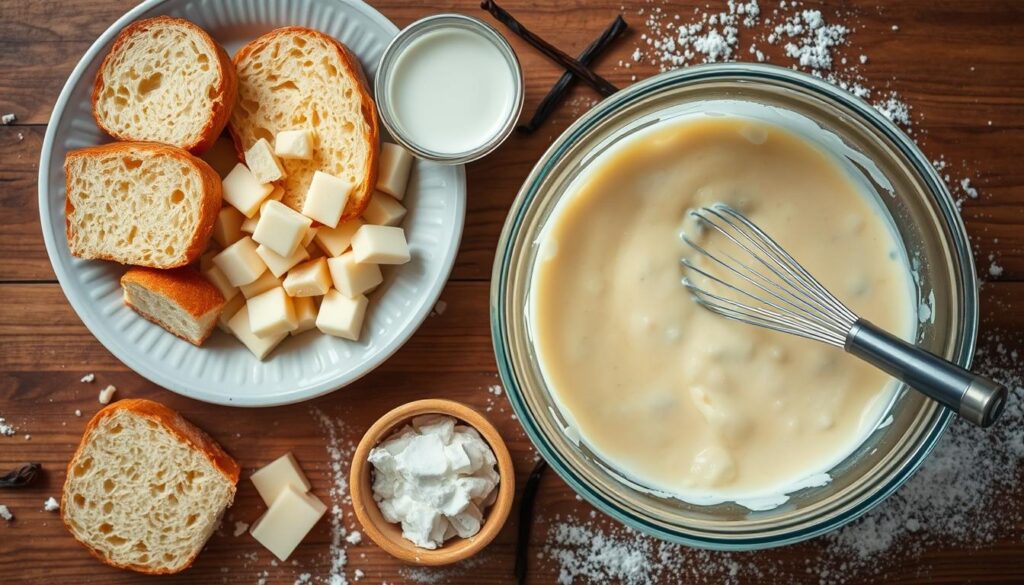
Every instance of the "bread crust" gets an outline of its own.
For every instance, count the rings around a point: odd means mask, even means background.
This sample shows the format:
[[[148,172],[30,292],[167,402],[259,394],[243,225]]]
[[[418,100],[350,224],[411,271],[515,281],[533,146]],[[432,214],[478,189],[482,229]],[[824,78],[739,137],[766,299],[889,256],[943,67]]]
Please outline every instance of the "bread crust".
[[[350,77],[356,80],[360,103],[360,111],[367,128],[364,138],[370,146],[367,158],[367,168],[363,170],[365,179],[358,191],[351,192],[339,223],[360,217],[368,204],[375,188],[378,172],[379,142],[379,124],[375,102],[369,91],[367,79],[358,60],[347,46],[329,35],[313,29],[297,26],[288,26],[273,30],[247,43],[236,53],[233,62],[237,71],[238,64],[266,46],[278,36],[287,35],[298,35],[311,36],[321,40],[337,51],[338,58]],[[228,130],[234,143],[240,161],[244,161],[245,146],[234,124],[229,121]]]
[[[202,191],[204,195],[200,204],[197,227],[183,256],[179,262],[163,266],[151,266],[164,269],[181,267],[194,262],[207,247],[218,214],[222,204],[222,187],[220,177],[206,162],[184,150],[174,146],[152,142],[117,142],[82,148],[67,153],[64,166],[67,186],[71,184],[72,161],[83,157],[105,155],[134,155],[142,150],[152,156],[170,156],[190,165],[198,171],[203,184]],[[66,191],[65,206],[66,237],[72,255],[82,257],[72,244],[75,226],[70,222],[74,207]],[[118,259],[108,255],[87,256],[87,258],[112,261],[122,263]]]
[[[190,266],[169,270],[163,270],[145,267],[132,267],[127,270],[120,280],[123,290],[132,283],[169,299],[184,310],[197,321],[213,312],[219,314],[226,302],[220,291],[201,274]],[[198,340],[188,338],[178,333],[168,324],[153,316],[142,312],[130,302],[126,291],[124,298],[126,304],[144,318],[155,323],[171,333],[197,346],[201,346],[210,335],[216,324],[214,320],[206,333]]]
[[[185,419],[177,412],[159,403],[143,399],[124,399],[113,403],[100,410],[87,424],[78,447],[67,465],[65,482],[62,489],[61,508],[61,518],[66,528],[78,542],[84,546],[91,554],[105,564],[118,568],[149,574],[170,574],[182,571],[191,566],[201,550],[197,551],[178,570],[157,569],[139,565],[116,563],[105,557],[86,542],[78,538],[77,534],[73,531],[67,518],[68,502],[67,484],[74,466],[83,452],[93,431],[107,417],[117,412],[124,410],[158,423],[191,448],[203,454],[210,462],[233,486],[237,486],[240,473],[240,468],[236,461],[224,451],[220,445],[206,433]]]
[[[215,42],[205,30],[190,21],[180,18],[163,15],[133,22],[120,31],[97,71],[91,95],[92,113],[98,127],[113,138],[120,140],[136,140],[140,137],[125,135],[103,124],[98,108],[99,98],[106,86],[105,72],[111,60],[135,34],[160,26],[180,26],[197,35],[217,57],[219,80],[216,92],[217,98],[212,100],[210,116],[206,119],[198,136],[192,141],[178,146],[196,155],[212,146],[225,128],[228,122],[237,97],[237,76],[234,65],[225,49]]]

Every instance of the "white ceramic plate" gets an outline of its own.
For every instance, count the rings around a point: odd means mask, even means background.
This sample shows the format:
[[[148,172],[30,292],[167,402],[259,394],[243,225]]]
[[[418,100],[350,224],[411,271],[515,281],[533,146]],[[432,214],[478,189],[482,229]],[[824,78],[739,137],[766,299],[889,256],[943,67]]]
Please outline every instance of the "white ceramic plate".
[[[465,216],[465,169],[416,161],[405,202],[410,211],[404,223],[413,259],[408,265],[385,268],[385,281],[372,296],[360,342],[351,342],[310,331],[286,340],[262,363],[237,341],[218,330],[202,348],[195,347],[138,316],[123,304],[119,280],[124,268],[114,263],[76,259],[69,254],[65,231],[65,181],[62,163],[68,150],[109,141],[97,128],[91,115],[89,98],[95,73],[118,31],[134,20],[165,14],[187,18],[210,32],[231,54],[251,39],[280,26],[297,25],[318,29],[342,41],[357,55],[371,83],[380,55],[398,29],[377,11],[358,0],[148,0],[123,16],[91,46],[70,76],[54,108],[42,149],[39,179],[40,216],[47,251],[65,295],[87,327],[105,347],[129,367],[160,386],[203,401],[240,406],[268,406],[306,400],[347,385],[377,367],[405,343],[423,321],[435,303],[454,263]]]

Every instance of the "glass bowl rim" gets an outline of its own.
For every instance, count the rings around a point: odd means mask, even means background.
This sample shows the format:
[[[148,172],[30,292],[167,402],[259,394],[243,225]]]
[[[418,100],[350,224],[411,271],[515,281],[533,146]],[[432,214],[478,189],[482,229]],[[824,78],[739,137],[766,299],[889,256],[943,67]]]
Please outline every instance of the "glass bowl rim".
[[[867,102],[823,80],[801,72],[772,65],[744,63],[699,65],[659,74],[630,86],[599,103],[568,127],[551,145],[534,166],[512,203],[498,242],[491,278],[490,305],[491,336],[500,378],[514,412],[531,442],[545,460],[574,491],[601,511],[627,526],[666,541],[707,549],[745,551],[776,547],[804,541],[834,530],[860,517],[880,503],[908,480],[927,458],[954,416],[950,410],[942,409],[905,464],[894,472],[874,493],[870,493],[857,505],[830,519],[784,535],[722,539],[681,534],[632,515],[605,498],[574,473],[557,450],[547,442],[527,410],[506,343],[508,324],[505,320],[511,244],[522,225],[525,213],[538,194],[538,185],[561,161],[567,150],[586,137],[593,126],[636,101],[662,90],[712,81],[763,82],[783,85],[827,102],[878,131],[889,145],[901,153],[923,180],[923,187],[936,205],[940,218],[951,234],[950,248],[955,254],[956,265],[950,268],[962,276],[960,293],[962,297],[961,334],[954,347],[953,361],[966,368],[970,368],[977,341],[979,310],[977,276],[966,230],[953,198],[929,160],[906,134]]]

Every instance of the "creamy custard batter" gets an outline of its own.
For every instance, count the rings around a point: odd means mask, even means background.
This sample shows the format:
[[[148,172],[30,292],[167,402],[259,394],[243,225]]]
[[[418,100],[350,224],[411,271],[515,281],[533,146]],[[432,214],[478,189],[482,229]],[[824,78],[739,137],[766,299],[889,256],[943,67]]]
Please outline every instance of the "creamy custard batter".
[[[664,123],[629,139],[604,155],[561,201],[542,236],[531,291],[531,330],[546,381],[584,441],[617,469],[646,486],[687,498],[734,500],[777,493],[826,470],[853,451],[875,425],[892,396],[893,383],[884,374],[833,347],[723,319],[697,306],[682,287],[680,258],[689,252],[679,235],[688,209],[723,202],[742,210],[858,314],[899,335],[909,335],[913,326],[912,287],[904,256],[886,220],[837,161],[811,143],[781,127],[737,116]]]

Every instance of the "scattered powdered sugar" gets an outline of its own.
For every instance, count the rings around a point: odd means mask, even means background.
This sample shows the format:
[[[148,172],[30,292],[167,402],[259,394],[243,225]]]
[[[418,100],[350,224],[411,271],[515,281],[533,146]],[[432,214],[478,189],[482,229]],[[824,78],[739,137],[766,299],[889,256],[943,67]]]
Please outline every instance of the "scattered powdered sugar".
[[[60,507],[59,502],[55,498],[51,496],[45,500],[43,505],[43,509],[48,512],[54,512],[59,511]]]
[[[95,379],[95,375],[92,373],[90,373],[85,375],[79,380],[83,383],[92,383]]]
[[[233,536],[238,537],[245,533],[249,529],[250,525],[248,523],[241,521],[235,521],[234,524]]]
[[[449,582],[455,578],[485,564],[490,559],[490,555],[485,551],[458,563],[445,567],[404,567],[399,570],[401,577],[408,581],[418,583],[422,585],[441,585]]]
[[[5,418],[0,417],[0,436],[14,436],[17,431],[15,427],[11,424],[7,422]]]
[[[339,419],[333,419],[317,408],[311,410],[321,430],[326,436],[326,447],[333,481],[329,494],[333,502],[329,515],[331,528],[330,561],[331,565],[329,573],[324,582],[330,585],[348,585],[345,569],[348,563],[348,555],[345,547],[347,532],[343,524],[344,512],[342,505],[351,505],[351,497],[348,491],[347,473],[355,446],[351,441],[345,442],[342,438],[344,423]]]
[[[356,530],[351,530],[347,535],[344,540],[349,544],[356,545],[362,542],[362,535],[360,531]]]
[[[5,505],[0,505],[0,519],[2,519],[9,522],[9,521],[13,520],[14,516],[10,509]]]

